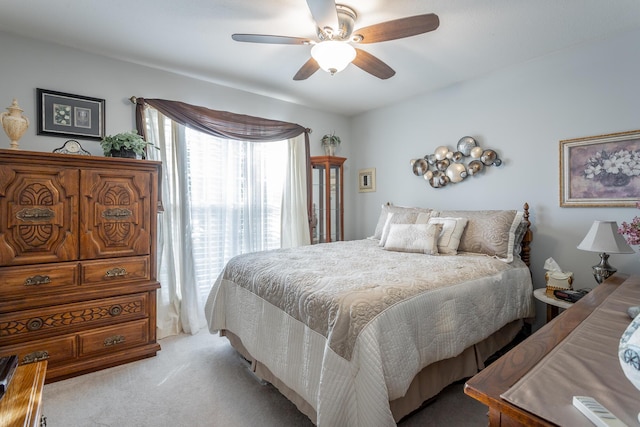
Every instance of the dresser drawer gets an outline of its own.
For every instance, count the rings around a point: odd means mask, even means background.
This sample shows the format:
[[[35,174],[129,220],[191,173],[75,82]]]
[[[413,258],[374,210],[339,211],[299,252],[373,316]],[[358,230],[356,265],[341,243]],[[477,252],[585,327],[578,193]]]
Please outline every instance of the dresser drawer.
[[[48,333],[61,333],[68,330],[86,329],[106,323],[148,317],[148,293],[139,293],[125,296],[86,301],[78,303],[54,306],[38,309],[27,310],[4,314],[0,314],[0,346],[3,346],[1,338],[12,338],[36,336]]]
[[[123,348],[144,344],[148,342],[149,321],[145,319],[107,327],[105,327],[79,334],[79,344],[80,356],[87,356],[102,352],[117,351]]]
[[[81,285],[92,285],[122,283],[143,280],[149,280],[150,276],[149,257],[147,256],[136,257],[116,258],[102,260],[88,261],[81,262]]]
[[[43,360],[47,360],[51,366],[62,362],[66,362],[77,357],[76,335],[72,334],[51,339],[46,339],[31,341],[20,345],[4,346],[0,348],[0,356],[5,356],[14,354],[18,355],[19,363],[24,364],[31,363]]]
[[[31,296],[48,293],[57,293],[69,290],[77,289],[78,281],[78,263],[61,263],[59,264],[47,264],[34,266],[18,267],[9,267],[0,269],[0,302],[9,299],[23,298],[27,295]]]

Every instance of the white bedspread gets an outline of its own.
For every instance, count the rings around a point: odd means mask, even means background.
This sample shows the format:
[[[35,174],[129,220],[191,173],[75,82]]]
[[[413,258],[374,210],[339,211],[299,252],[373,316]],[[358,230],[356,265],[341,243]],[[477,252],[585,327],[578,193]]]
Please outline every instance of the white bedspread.
[[[533,315],[532,288],[529,270],[519,259],[510,264],[485,256],[434,256],[384,251],[372,240],[360,240],[243,255],[229,263],[214,285],[205,308],[210,331],[229,330],[240,337],[248,352],[316,409],[318,426],[395,426],[388,402],[404,395],[414,376],[424,367],[436,361],[456,356],[466,348],[482,340],[510,322]],[[367,298],[375,293],[383,296],[379,303]],[[358,326],[345,328],[344,316]]]

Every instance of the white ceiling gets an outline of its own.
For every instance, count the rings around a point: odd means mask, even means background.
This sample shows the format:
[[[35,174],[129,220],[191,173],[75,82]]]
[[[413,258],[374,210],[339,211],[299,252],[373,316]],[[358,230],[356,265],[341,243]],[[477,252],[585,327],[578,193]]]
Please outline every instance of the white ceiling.
[[[356,28],[417,14],[434,13],[440,17],[440,27],[432,32],[404,39],[359,46],[384,61],[396,71],[396,75],[388,80],[380,80],[351,65],[333,77],[320,70],[305,81],[293,81],[292,77],[309,57],[310,46],[274,45],[235,42],[230,38],[232,33],[253,33],[315,38],[315,25],[305,0],[19,0],[0,2],[0,31],[41,39],[116,58],[175,72],[228,86],[346,115],[353,115],[515,64],[640,27],[640,0],[342,0],[358,13]]]

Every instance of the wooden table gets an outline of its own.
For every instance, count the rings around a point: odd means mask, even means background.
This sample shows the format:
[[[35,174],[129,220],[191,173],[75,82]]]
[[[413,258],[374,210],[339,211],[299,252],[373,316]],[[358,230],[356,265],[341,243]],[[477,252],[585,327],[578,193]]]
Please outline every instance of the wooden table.
[[[503,356],[466,382],[464,392],[489,407],[489,426],[552,426],[549,422],[510,403],[499,396],[505,392],[544,358],[596,309],[618,286],[630,276],[619,274],[615,274],[597,287],[531,336]],[[637,276],[633,278],[639,280]]]
[[[6,427],[23,426],[35,427],[40,425],[42,392],[46,373],[47,361],[43,361],[34,363],[18,366],[6,392],[0,401],[0,426]]]

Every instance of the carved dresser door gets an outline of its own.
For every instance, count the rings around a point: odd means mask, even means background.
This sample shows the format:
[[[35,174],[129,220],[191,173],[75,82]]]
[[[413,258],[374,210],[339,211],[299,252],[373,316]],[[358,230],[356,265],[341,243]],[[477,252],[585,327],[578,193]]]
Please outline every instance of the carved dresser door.
[[[143,171],[83,170],[81,174],[80,192],[81,196],[81,216],[80,233],[82,250],[80,259],[93,259],[120,256],[148,255],[151,249],[150,220],[151,199],[152,195],[150,185],[156,178],[151,173]]]
[[[14,166],[0,164],[0,265],[17,265],[74,260],[78,258],[78,242],[76,236],[78,228],[78,169],[38,167],[19,165]]]

